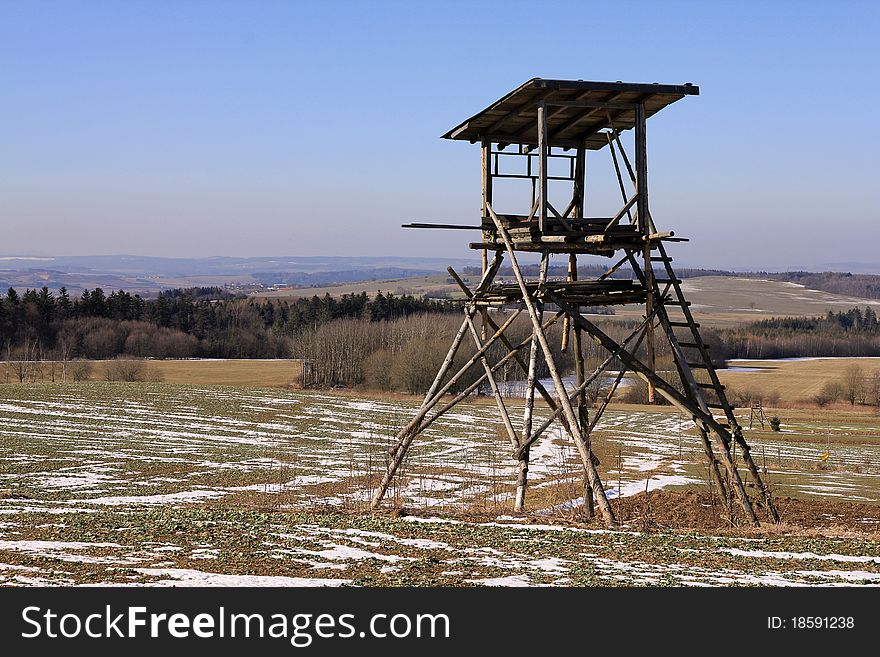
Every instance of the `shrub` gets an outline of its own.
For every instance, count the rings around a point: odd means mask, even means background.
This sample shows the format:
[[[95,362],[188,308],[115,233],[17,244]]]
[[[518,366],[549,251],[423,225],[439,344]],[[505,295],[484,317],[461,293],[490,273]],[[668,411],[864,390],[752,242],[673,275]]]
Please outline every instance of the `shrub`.
[[[148,381],[155,382],[164,380],[160,371],[148,367],[144,360],[121,357],[107,363],[105,370],[105,380],[110,381],[135,382],[143,382]]]
[[[769,422],[771,430],[775,432],[780,432],[781,420],[775,416],[771,418],[770,417]]]
[[[827,381],[823,386],[820,392],[813,397],[814,402],[821,407],[823,407],[830,403],[838,402],[843,397],[845,393],[843,385],[837,381]]]
[[[426,392],[432,383],[446,355],[448,348],[445,340],[433,339],[417,339],[411,341],[399,352],[394,356],[391,371],[392,380],[395,388],[409,393],[422,394]]]
[[[620,401],[625,403],[640,404],[648,404],[648,389],[647,384],[640,380],[632,382],[630,385],[616,393],[615,398]],[[659,405],[667,405],[669,402],[661,395],[655,391],[655,397],[654,404]],[[681,385],[673,385],[676,389],[681,388]]]
[[[386,349],[379,349],[368,356],[364,362],[365,378],[366,384],[371,388],[386,391],[393,389],[393,385],[392,368],[394,360],[390,351]]]
[[[76,360],[78,361],[73,361],[69,367],[73,381],[78,382],[86,381],[90,379],[93,368],[92,362],[87,360]]]

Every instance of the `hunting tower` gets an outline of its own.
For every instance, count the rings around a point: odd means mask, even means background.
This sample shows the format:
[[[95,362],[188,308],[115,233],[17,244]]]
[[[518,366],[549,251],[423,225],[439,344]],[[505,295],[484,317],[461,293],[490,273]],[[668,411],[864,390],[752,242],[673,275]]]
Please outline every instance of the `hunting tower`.
[[[384,477],[371,500],[376,509],[413,441],[436,420],[481,385],[489,384],[519,468],[514,510],[523,511],[528,478],[529,448],[558,420],[577,448],[584,469],[587,511],[592,514],[594,502],[608,526],[617,523],[592,454],[590,437],[627,370],[646,383],[650,403],[659,394],[695,422],[714,482],[733,520],[735,502],[745,520],[756,525],[759,521],[742,479],[747,470],[760,496],[758,503],[775,523],[779,517],[741,431],[671,264],[664,243],[683,240],[670,231],[658,231],[648,205],[646,120],[675,101],[700,93],[697,86],[558,80],[534,78],[447,132],[443,138],[480,144],[482,156],[482,209],[479,225],[410,224],[406,227],[479,230],[480,240],[469,245],[482,253],[482,278],[472,290],[450,267],[449,272],[467,297],[463,322],[435,379],[415,417],[399,432]],[[587,151],[608,150],[616,179],[611,184],[621,203],[614,216],[589,216],[585,193]],[[620,343],[581,313],[582,306],[636,305],[645,308],[640,325]],[[515,429],[494,374],[511,360],[519,366],[527,383],[521,430]],[[530,198],[517,215],[495,211],[496,182],[517,178],[531,188]],[[574,348],[577,384],[567,386],[556,365],[546,329],[562,321],[562,350]],[[618,368],[612,384],[596,409],[589,408],[584,391],[614,363]],[[578,280],[578,255],[610,258],[607,271],[595,279]],[[675,363],[674,385],[655,371],[656,340],[666,340]],[[585,372],[582,341],[586,336],[602,347],[608,356],[594,372]],[[523,310],[533,326],[530,338],[515,345],[504,332]],[[541,257],[536,277],[528,280],[516,259],[524,251]],[[552,280],[547,276],[551,257],[563,258],[567,265],[566,280]],[[456,394],[449,392],[474,366],[482,372],[475,382]],[[477,350],[458,366],[453,363],[464,339],[473,340]],[[537,376],[539,353],[551,374],[552,390],[547,390]],[[538,423],[533,413],[536,393],[550,409],[550,417]],[[496,275],[507,256],[516,283],[496,282]],[[488,349],[499,341],[507,354],[496,363],[489,362]],[[632,155],[627,155],[621,135],[629,130]],[[632,274],[624,280],[613,275],[624,267]],[[506,319],[498,309],[515,308]],[[558,188],[566,189],[560,202]]]

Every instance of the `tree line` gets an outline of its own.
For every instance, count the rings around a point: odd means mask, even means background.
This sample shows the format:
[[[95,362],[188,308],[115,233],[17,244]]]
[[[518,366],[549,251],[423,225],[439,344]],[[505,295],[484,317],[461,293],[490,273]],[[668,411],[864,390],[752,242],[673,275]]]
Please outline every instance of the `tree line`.
[[[717,348],[719,355],[725,358],[746,358],[761,359],[830,356],[847,357],[880,356],[880,321],[872,308],[868,307],[863,310],[857,307],[846,311],[836,312],[830,311],[823,317],[792,317],[764,319],[740,326],[717,330],[720,342]]]
[[[55,294],[45,287],[38,290],[27,289],[22,295],[11,287],[0,301],[0,347],[6,360],[68,360],[76,358],[114,358],[120,355],[160,358],[206,357],[229,358],[258,358],[291,357],[294,336],[338,319],[348,319],[379,322],[425,313],[442,314],[460,310],[460,302],[378,292],[373,298],[364,293],[283,300],[262,300],[233,295],[219,288],[194,288],[169,290],[150,300],[121,290],[106,294],[102,289],[86,290],[74,299],[64,287]]]

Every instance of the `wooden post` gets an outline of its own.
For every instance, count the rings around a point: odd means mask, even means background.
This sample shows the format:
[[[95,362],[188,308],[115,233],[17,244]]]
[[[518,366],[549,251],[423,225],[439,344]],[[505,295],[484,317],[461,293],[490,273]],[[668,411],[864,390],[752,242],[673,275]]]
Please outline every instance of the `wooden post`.
[[[636,142],[635,147],[636,170],[637,212],[639,227],[645,240],[643,250],[646,296],[646,315],[650,315],[653,311],[654,301],[654,278],[651,263],[651,244],[648,238],[652,232],[648,208],[647,162],[646,129],[646,116],[644,104],[639,102],[636,107],[635,138]],[[646,333],[646,363],[653,372],[655,366],[655,346],[653,325],[648,325]],[[648,403],[654,403],[655,391],[653,383],[648,382]]]
[[[585,160],[586,156],[586,148],[582,143],[577,150],[575,161],[575,166],[571,206],[576,219],[582,219],[584,215]],[[567,315],[563,320],[561,351],[565,352],[568,348],[571,324]],[[569,257],[568,272],[568,281],[577,281],[577,257],[575,253],[571,253]]]
[[[385,474],[371,501],[371,508],[376,510],[413,440],[422,429],[422,421],[430,410],[449,389],[479,360],[486,364],[484,355],[500,334],[511,324],[516,317],[515,313],[488,341],[484,343],[461,369],[443,385],[430,401],[422,406],[416,416],[398,435],[396,445],[391,451],[391,459]],[[466,308],[465,313],[468,328],[473,329],[473,308]],[[510,426],[513,438],[515,441],[515,434]],[[486,375],[491,377],[491,372],[487,370]]]
[[[525,443],[531,435],[537,373],[537,364],[539,345],[537,341],[533,340],[530,349],[528,365],[526,392],[524,407],[523,425],[520,444]],[[518,461],[518,477],[514,508],[514,512],[522,512],[524,508],[525,497],[528,477],[529,455],[529,449],[520,450]],[[545,251],[542,255],[539,273],[539,290],[545,282],[549,265],[549,253]],[[543,323],[543,303],[536,303],[539,323]]]
[[[514,248],[509,235],[490,205],[489,212],[504,242],[511,260],[511,265],[522,294],[524,304],[532,322],[534,337],[538,340],[541,347],[562,408],[569,426],[568,427],[586,469],[590,483],[594,489],[600,511],[607,526],[611,527],[616,525],[616,519],[607,498],[601,480],[590,455],[587,451],[580,431],[579,424],[556,366],[552,352],[536,312],[520,269],[516,260]]]
[[[589,426],[588,408],[586,390],[582,388],[578,397],[578,418],[580,423],[581,431],[585,441],[587,450],[593,459]],[[585,378],[584,357],[581,331],[579,327],[574,326],[574,335],[575,363],[577,384],[579,388],[583,386]],[[587,518],[591,519],[594,515],[594,499],[593,490],[585,471],[584,475],[585,511]],[[573,252],[569,257],[568,277],[569,281],[577,281],[578,277],[577,270],[577,255]],[[580,307],[574,306],[575,311],[580,314]]]
[[[489,383],[498,407],[504,425],[514,449],[518,447],[518,441],[515,430],[511,422],[505,405],[503,399],[497,386],[493,371],[484,353],[480,357],[480,361],[484,368]],[[483,345],[472,319],[468,316],[468,321],[471,334],[478,349],[483,349]]]
[[[585,377],[584,381],[577,386],[569,396],[569,401],[574,402],[586,388],[586,386],[593,382],[604,372],[614,359],[618,353],[612,352],[594,371],[589,377]],[[538,438],[562,412],[562,406],[557,406],[548,418],[546,418],[540,427],[532,433],[531,437],[524,443],[520,445],[519,450],[521,451],[535,442]],[[642,339],[644,326],[647,321],[646,319],[642,324],[635,329],[620,345],[619,349],[624,349],[627,345],[634,337],[639,336],[634,348],[637,348]],[[589,426],[590,431],[593,429],[598,417],[598,413]]]
[[[546,110],[544,102],[539,101],[537,111],[538,148],[539,166],[539,206],[538,210],[539,226],[539,230],[542,235],[545,233],[547,226],[547,217],[548,189],[547,178],[548,154],[549,150],[546,117]]]
[[[397,437],[398,444],[392,449],[392,455],[398,450],[408,434],[417,426],[433,406],[437,404],[444,394],[450,390],[464,375],[481,358],[494,342],[514,320],[519,312],[512,315],[468,360],[434,395],[431,399],[423,404],[416,415],[399,433]],[[466,322],[472,322],[473,309],[466,309]]]
[[[483,140],[481,149],[482,159],[482,201],[481,224],[485,222],[488,215],[487,208],[492,202],[493,185],[493,181],[491,169],[491,141]],[[482,322],[481,339],[486,340],[488,336],[488,310],[482,307],[481,312]],[[485,275],[488,265],[488,250],[484,248],[481,253],[482,274]]]
[[[704,410],[691,399],[685,396],[656,374],[656,372],[625,349],[621,349],[620,345],[593,324],[580,315],[572,315],[574,321],[578,324],[608,351],[619,350],[619,357],[629,369],[636,373],[646,383],[653,382],[656,390],[674,406],[692,417],[697,426],[711,432],[715,437],[734,492],[739,500],[748,518],[755,526],[759,524],[738,472],[731,458],[729,447],[731,437],[727,430],[708,412]],[[546,294],[547,298],[566,313],[573,313],[572,307],[548,290]]]

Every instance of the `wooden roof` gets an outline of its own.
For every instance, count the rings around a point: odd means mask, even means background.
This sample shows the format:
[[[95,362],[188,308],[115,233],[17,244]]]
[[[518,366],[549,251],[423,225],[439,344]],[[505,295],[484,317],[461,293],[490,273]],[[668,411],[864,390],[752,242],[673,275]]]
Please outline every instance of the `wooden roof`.
[[[635,104],[644,102],[647,118],[686,95],[699,95],[699,88],[689,83],[682,85],[671,85],[571,80],[554,80],[533,78],[443,135],[447,139],[466,140],[472,143],[486,139],[496,143],[537,145],[537,105],[539,101],[545,101],[550,146],[575,147],[584,142],[589,149],[601,149],[607,142],[606,136],[598,132],[612,126],[619,131],[633,128],[635,124]]]

